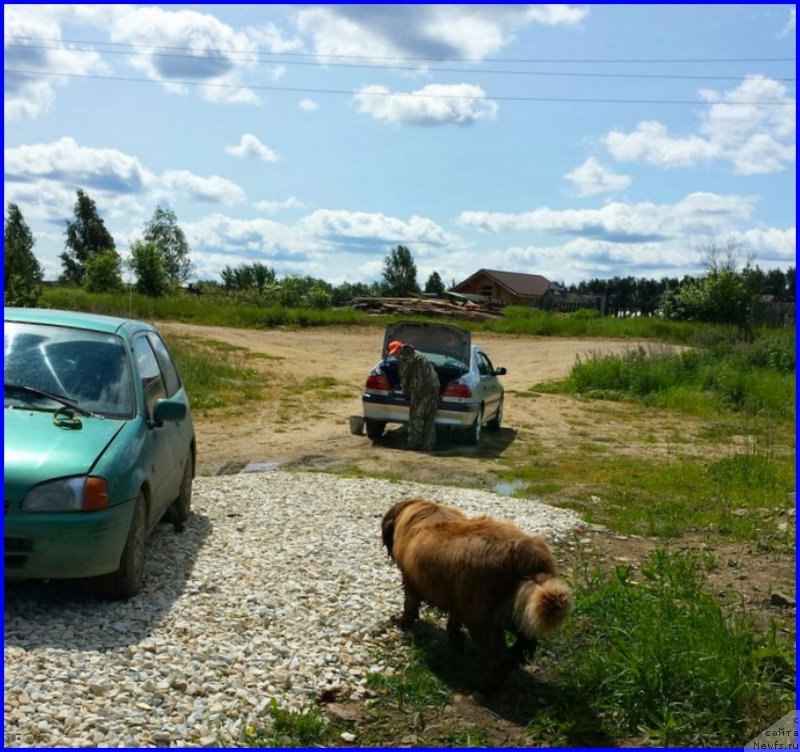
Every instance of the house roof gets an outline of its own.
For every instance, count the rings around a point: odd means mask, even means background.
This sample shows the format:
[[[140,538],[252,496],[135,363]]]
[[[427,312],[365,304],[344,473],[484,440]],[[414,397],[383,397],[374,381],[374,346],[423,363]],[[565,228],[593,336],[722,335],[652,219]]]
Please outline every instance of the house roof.
[[[507,289],[513,294],[521,296],[531,296],[540,297],[545,295],[547,291],[555,287],[548,279],[540,275],[484,269],[481,269],[453,288],[456,292],[462,286],[480,275],[485,275]]]

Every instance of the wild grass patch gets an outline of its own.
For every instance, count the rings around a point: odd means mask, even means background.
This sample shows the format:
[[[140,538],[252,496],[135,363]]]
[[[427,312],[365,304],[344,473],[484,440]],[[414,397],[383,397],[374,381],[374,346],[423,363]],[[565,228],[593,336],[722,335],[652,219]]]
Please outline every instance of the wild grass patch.
[[[616,738],[643,734],[648,744],[669,745],[740,746],[794,707],[794,660],[790,649],[779,641],[774,630],[762,634],[741,613],[727,612],[704,588],[705,566],[700,556],[657,550],[636,574],[629,566],[617,566],[612,572],[584,569],[575,588],[575,610],[562,631],[549,643],[544,667],[555,686],[554,695],[565,703],[576,697],[586,698],[608,732]]]
[[[246,352],[215,340],[199,340],[181,336],[172,335],[164,337],[174,358],[193,408],[202,409],[241,405],[261,399],[263,392],[269,381],[269,374],[252,366]]]

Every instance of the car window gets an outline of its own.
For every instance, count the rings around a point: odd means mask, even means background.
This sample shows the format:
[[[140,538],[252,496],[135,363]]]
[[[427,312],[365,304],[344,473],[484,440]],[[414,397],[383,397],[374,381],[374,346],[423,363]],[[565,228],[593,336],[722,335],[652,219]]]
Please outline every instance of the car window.
[[[140,336],[134,342],[134,354],[141,383],[148,416],[152,416],[156,401],[166,396],[166,389],[157,358],[149,341],[146,336]]]
[[[117,335],[61,326],[7,321],[4,326],[4,380],[6,384],[22,386],[69,398],[82,407],[105,417],[122,418],[131,416],[134,410],[133,383],[125,342]],[[40,404],[48,402],[46,397],[31,395],[24,397],[18,391],[6,394],[6,405],[23,400]]]
[[[491,375],[492,372],[491,367],[487,359],[482,352],[477,352],[477,360],[479,372],[482,375]]]
[[[172,397],[179,389],[181,385],[180,377],[168,351],[160,336],[155,333],[149,333],[147,336],[152,346],[162,373],[165,383],[167,396]]]
[[[486,363],[486,365],[488,369],[488,374],[489,374],[493,375],[495,370],[495,369],[491,361],[488,356],[484,353],[482,353],[484,359]]]

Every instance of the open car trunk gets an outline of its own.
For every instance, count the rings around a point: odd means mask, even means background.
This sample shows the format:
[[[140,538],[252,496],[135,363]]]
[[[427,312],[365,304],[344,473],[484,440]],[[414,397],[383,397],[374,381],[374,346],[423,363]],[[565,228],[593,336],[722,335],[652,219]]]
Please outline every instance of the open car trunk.
[[[393,389],[400,389],[399,367],[394,358],[388,358],[388,344],[394,339],[410,345],[427,356],[434,366],[440,381],[440,392],[450,382],[461,377],[469,368],[471,341],[471,333],[448,325],[424,322],[398,322],[387,325],[383,342],[381,370],[387,375]]]

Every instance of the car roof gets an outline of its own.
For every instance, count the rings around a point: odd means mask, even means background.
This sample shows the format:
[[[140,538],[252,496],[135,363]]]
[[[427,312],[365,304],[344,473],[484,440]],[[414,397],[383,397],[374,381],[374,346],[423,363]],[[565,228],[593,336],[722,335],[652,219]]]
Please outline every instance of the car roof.
[[[24,308],[15,308],[4,308],[4,320],[8,321],[45,324],[63,326],[109,333],[117,333],[124,329],[153,329],[150,324],[132,319],[81,312],[50,309]]]

